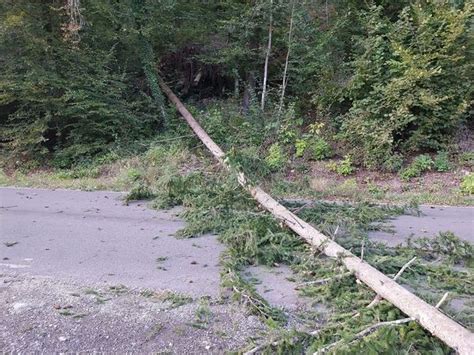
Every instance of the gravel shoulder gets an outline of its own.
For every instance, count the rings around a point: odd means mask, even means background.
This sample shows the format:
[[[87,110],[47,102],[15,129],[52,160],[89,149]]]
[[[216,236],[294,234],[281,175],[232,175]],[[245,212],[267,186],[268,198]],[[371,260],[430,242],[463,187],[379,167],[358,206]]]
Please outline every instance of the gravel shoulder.
[[[0,349],[4,352],[25,352],[58,353],[82,351],[86,352],[131,353],[219,354],[229,351],[235,351],[245,346],[252,339],[257,339],[264,336],[266,328],[256,316],[248,316],[243,308],[235,304],[223,303],[218,299],[208,298],[186,299],[178,303],[178,295],[173,293],[143,289],[66,282],[44,277],[31,277],[23,274],[11,275],[2,274],[0,278],[2,285],[0,289]]]

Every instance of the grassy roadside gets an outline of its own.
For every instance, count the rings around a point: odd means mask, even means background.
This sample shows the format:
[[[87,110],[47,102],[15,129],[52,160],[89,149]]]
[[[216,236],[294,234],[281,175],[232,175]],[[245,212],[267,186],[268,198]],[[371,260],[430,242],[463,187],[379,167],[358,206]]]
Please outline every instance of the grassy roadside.
[[[364,202],[400,204],[420,204],[466,206],[474,206],[474,196],[461,191],[460,184],[467,171],[461,168],[447,173],[430,172],[409,181],[403,181],[395,174],[359,171],[350,176],[342,176],[327,169],[326,164],[321,162],[304,162],[295,164],[284,171],[275,173],[263,180],[262,187],[276,197],[326,200],[331,201]],[[214,169],[207,159],[200,159],[202,151],[191,150],[184,144],[174,144],[169,146],[153,146],[145,153],[141,155],[99,164],[73,168],[68,170],[56,169],[40,169],[24,172],[20,170],[10,171],[0,170],[0,186],[7,186],[93,190],[130,191],[137,188],[137,181],[144,175],[148,181],[184,170],[191,171],[201,168]]]
[[[460,186],[461,182],[467,173],[462,169],[447,173],[430,172],[410,181],[403,181],[395,174],[382,174],[374,172],[363,171],[357,172],[350,176],[341,176],[328,170],[320,163],[312,163],[307,174],[295,173],[296,169],[292,169],[286,172],[275,175],[269,181],[265,181],[263,185],[272,195],[283,198],[291,198],[314,199],[333,201],[362,202],[398,204],[417,204],[463,206],[474,206],[474,196],[461,191]]]
[[[85,165],[73,167],[69,169],[41,168],[30,170],[0,168],[0,186],[7,186],[60,189],[74,189],[90,191],[95,190],[103,190],[133,192],[138,193],[143,180],[152,185],[152,181],[158,188],[160,179],[185,172],[189,170],[198,169],[204,165],[204,160],[200,160],[196,154],[191,153],[191,149],[185,144],[159,145],[152,145],[142,154],[129,157],[114,156],[113,159],[103,160]],[[150,196],[142,196],[146,199],[156,192],[149,191]]]

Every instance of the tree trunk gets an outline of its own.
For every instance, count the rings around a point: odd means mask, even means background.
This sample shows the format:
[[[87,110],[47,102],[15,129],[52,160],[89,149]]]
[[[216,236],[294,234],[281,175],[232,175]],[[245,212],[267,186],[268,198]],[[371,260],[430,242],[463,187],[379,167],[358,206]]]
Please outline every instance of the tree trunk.
[[[280,113],[282,110],[284,102],[284,98],[286,89],[288,76],[287,75],[288,67],[289,63],[289,59],[291,47],[292,36],[293,22],[294,17],[295,1],[297,1],[298,0],[293,0],[292,4],[292,8],[290,18],[290,22],[288,36],[288,47],[286,56],[284,69],[282,83],[281,93],[279,107],[278,112]]]
[[[269,59],[271,51],[272,42],[273,20],[272,10],[273,6],[273,0],[270,0],[270,18],[269,25],[268,42],[266,55],[264,69],[263,84],[261,102],[261,110],[264,111],[266,94],[267,81],[268,73],[268,69]]]
[[[320,250],[329,257],[338,258],[342,261],[349,271],[353,272],[355,276],[378,294],[415,320],[423,327],[455,350],[464,355],[474,354],[474,335],[468,330],[441,312],[436,308],[422,300],[397,283],[392,279],[385,275],[318,231],[312,226],[291,212],[260,188],[251,186],[243,172],[237,172],[237,177],[239,184],[249,191],[256,201],[274,216],[310,244]],[[218,161],[230,171],[231,167],[222,150],[209,136],[160,77],[159,84],[171,102],[175,104],[177,109],[195,133]]]
[[[252,92],[253,94],[255,90],[255,77],[253,73],[254,72],[249,71],[246,77],[246,81],[244,89],[242,104],[242,110],[244,114],[247,114],[250,108],[252,96]]]

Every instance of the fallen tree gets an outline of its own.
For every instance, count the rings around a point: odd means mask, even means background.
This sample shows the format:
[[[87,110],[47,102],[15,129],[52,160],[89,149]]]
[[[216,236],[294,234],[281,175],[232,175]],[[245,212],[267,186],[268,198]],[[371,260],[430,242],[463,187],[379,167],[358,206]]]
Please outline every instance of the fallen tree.
[[[460,354],[472,354],[474,350],[474,334],[444,314],[440,310],[424,301],[398,284],[395,280],[390,278],[356,256],[320,232],[286,208],[261,189],[250,184],[243,172],[237,170],[236,174],[239,184],[252,194],[257,202],[274,216],[310,244],[321,251],[326,255],[333,258],[339,258],[348,270],[369,287],[381,298],[387,300],[418,323],[432,334],[440,339]],[[160,77],[159,84],[163,91],[202,142],[219,162],[229,170],[232,170],[224,152],[209,136],[177,97]]]

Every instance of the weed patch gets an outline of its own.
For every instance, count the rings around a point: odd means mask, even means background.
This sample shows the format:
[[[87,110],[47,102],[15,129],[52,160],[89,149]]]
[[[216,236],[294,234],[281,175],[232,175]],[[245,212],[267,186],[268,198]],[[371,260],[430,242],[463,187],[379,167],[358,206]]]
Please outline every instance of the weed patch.
[[[462,181],[460,186],[463,193],[470,195],[474,195],[474,175],[473,173],[469,173],[471,174],[465,176]]]
[[[190,297],[177,293],[169,291],[167,291],[157,296],[158,299],[164,302],[168,302],[170,304],[170,308],[177,308],[184,305],[192,302],[194,300]]]

